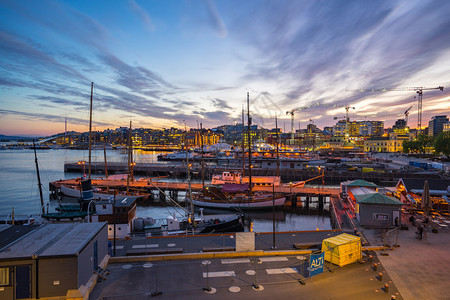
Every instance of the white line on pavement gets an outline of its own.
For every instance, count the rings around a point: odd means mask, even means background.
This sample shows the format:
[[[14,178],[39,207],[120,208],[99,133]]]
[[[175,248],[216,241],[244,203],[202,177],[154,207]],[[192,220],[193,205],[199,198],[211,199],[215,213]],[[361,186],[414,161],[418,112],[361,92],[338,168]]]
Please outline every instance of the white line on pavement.
[[[133,244],[132,249],[136,249],[151,248],[155,248],[159,247],[159,244],[148,244],[146,245],[134,245]]]
[[[262,262],[271,262],[284,261],[288,261],[288,258],[286,257],[263,257],[258,259]]]
[[[271,275],[278,274],[285,274],[298,273],[297,269],[293,268],[282,268],[280,269],[266,269],[267,274]]]
[[[222,259],[221,262],[222,264],[226,264],[241,263],[250,263],[250,259],[246,258],[242,258],[240,259]]]
[[[221,272],[203,272],[203,276],[204,278],[209,277],[207,278],[216,277],[223,277],[236,276],[236,275],[234,271],[223,271]]]

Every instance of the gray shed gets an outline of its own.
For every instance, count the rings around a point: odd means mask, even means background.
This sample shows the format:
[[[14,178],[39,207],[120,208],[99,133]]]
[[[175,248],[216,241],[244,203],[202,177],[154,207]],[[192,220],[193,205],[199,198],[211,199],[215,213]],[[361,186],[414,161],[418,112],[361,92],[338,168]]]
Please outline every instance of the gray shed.
[[[377,193],[369,193],[371,194],[359,195],[355,195],[356,202],[355,213],[356,211],[356,216],[361,226],[381,228],[391,228],[396,225],[399,226],[401,221],[401,207],[403,203],[395,198]]]
[[[64,224],[49,224],[38,226],[19,236],[16,232],[20,231],[20,225],[3,227],[0,228],[0,271],[0,299],[16,299],[54,297],[63,297],[70,293],[80,295],[79,290],[84,288],[94,273],[94,269],[103,261],[108,259],[107,223],[66,223]]]

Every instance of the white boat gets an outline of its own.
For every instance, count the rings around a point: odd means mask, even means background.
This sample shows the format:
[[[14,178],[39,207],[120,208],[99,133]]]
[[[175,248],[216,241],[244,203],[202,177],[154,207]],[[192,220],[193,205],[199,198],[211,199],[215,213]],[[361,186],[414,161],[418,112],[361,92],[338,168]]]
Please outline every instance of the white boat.
[[[162,161],[168,161],[175,160],[173,161],[182,160],[186,160],[186,158],[191,159],[192,159],[196,156],[194,153],[190,152],[186,153],[186,151],[175,151],[177,152],[161,154],[157,156],[157,160]]]
[[[220,174],[216,174],[212,176],[211,185],[220,185],[229,183],[234,184],[240,184],[244,183],[249,184],[249,177],[247,176],[242,177],[242,173],[235,171],[225,171]],[[252,176],[252,184],[255,186],[281,186],[281,180],[280,176]]]
[[[81,196],[81,192],[79,188],[71,187],[63,185],[61,185],[60,188],[61,193],[65,196],[69,197],[80,198]],[[99,191],[100,190],[94,188],[93,197],[95,199],[108,200],[112,198],[114,194],[110,193],[103,193]],[[131,200],[136,200],[140,198],[145,197],[145,195],[128,195],[120,193],[116,195],[116,200],[119,201],[123,200],[123,199],[127,198]]]

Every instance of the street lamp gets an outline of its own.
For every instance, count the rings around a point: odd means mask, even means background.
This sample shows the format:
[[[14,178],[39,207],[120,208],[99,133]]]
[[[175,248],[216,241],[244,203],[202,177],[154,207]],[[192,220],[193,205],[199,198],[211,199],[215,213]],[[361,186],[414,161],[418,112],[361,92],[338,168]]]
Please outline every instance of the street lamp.
[[[81,165],[80,171],[81,173],[81,178],[84,178],[85,169],[85,165],[86,161],[78,161],[78,165]]]
[[[94,203],[95,205],[95,201],[93,200],[91,200],[88,205],[87,209],[87,213],[88,223],[90,223],[90,220],[89,215],[91,203]]]
[[[275,232],[275,185],[276,184],[272,183],[272,187],[273,189],[272,193],[273,211],[273,244],[272,249],[275,250],[277,249],[276,245]]]

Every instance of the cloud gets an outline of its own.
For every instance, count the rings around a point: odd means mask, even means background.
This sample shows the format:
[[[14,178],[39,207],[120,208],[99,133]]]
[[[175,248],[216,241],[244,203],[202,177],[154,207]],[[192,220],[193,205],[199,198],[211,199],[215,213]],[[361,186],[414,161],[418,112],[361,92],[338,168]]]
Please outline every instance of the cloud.
[[[223,21],[219,15],[215,6],[214,2],[211,0],[205,0],[206,4],[207,10],[209,14],[210,25],[214,28],[218,35],[223,38],[227,37],[228,33],[227,29]]]
[[[98,55],[102,62],[114,71],[117,76],[117,83],[129,89],[134,92],[141,93],[154,98],[158,97],[164,92],[176,89],[176,87],[166,81],[160,76],[153,72],[141,66],[134,67],[127,64],[112,54],[103,52]]]
[[[231,108],[227,103],[225,100],[217,99],[211,99],[211,103],[212,102],[214,107],[224,110],[225,109],[231,109]]]
[[[60,63],[54,58],[43,51],[16,37],[4,31],[0,31],[0,53],[2,58],[0,58],[0,68],[5,69],[11,72],[19,73],[28,76],[33,73],[40,75],[34,77],[37,79],[48,73],[54,76],[56,74],[70,78],[75,78],[79,80],[87,80],[84,76],[76,70],[72,68]]]
[[[76,106],[74,107],[86,108],[86,102],[75,101],[71,100],[63,99],[59,97],[48,96],[34,95],[29,95],[28,98],[33,99],[39,100],[44,102],[48,102],[58,105],[54,107],[61,107],[61,105],[65,105],[63,106],[69,105],[72,107]]]
[[[40,112],[34,113],[19,111],[0,109],[0,116],[5,116],[9,115],[21,118],[25,120],[31,120],[62,123],[66,120],[73,124],[80,125],[86,125],[88,120],[84,119],[71,117],[67,117],[58,115],[51,114],[47,114]],[[93,125],[98,126],[113,126],[113,124],[101,122],[97,122],[93,121]]]
[[[238,34],[240,41],[253,48],[260,59],[247,60],[246,73],[241,79],[248,81],[278,82],[283,84],[284,92],[282,96],[279,89],[274,98],[281,107],[291,107],[302,106],[315,101],[340,104],[345,106],[376,95],[353,94],[343,92],[348,88],[396,87],[405,82],[407,78],[420,73],[426,67],[435,65],[438,57],[450,47],[450,20],[444,16],[450,9],[450,3],[436,2],[396,2],[384,1],[382,6],[379,2],[346,1],[316,2],[286,1],[281,6],[269,1],[261,4],[250,19],[237,18],[233,26],[233,32]],[[409,97],[405,94],[405,103]]]
[[[152,22],[150,17],[146,11],[133,0],[129,0],[129,3],[131,8],[141,20],[144,24],[147,30],[151,31],[150,32],[154,31],[155,27]]]
[[[19,83],[8,80],[9,79],[0,78],[0,84],[1,86],[18,87],[23,87],[25,86]]]

